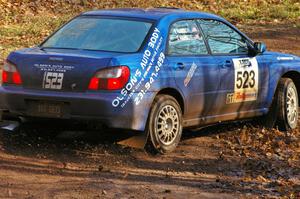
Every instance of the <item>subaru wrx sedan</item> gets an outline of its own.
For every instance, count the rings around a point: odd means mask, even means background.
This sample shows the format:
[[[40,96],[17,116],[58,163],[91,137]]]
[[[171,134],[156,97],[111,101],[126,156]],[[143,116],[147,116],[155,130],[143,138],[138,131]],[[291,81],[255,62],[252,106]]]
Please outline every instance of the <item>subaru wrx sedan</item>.
[[[3,116],[30,118],[41,118],[69,120],[91,120],[105,125],[110,128],[131,129],[147,133],[151,143],[158,152],[165,153],[174,150],[180,140],[183,128],[208,125],[224,121],[237,120],[256,117],[261,117],[269,127],[276,123],[283,131],[297,128],[300,84],[300,60],[298,56],[267,51],[265,44],[253,41],[226,20],[213,14],[186,11],[173,8],[156,8],[154,9],[119,9],[92,11],[86,12],[74,18],[49,37],[40,46],[14,51],[8,56],[2,70],[2,85],[0,89],[0,106]]]

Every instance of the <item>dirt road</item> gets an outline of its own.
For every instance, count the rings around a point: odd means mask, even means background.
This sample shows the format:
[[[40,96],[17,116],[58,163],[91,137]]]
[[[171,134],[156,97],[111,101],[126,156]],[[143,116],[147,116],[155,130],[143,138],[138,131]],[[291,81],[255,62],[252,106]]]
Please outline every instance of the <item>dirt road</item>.
[[[111,132],[87,131],[80,130],[76,127],[69,127],[59,130],[28,127],[17,134],[12,134],[4,131],[0,131],[0,198],[257,198],[261,197],[274,198],[281,197],[300,198],[300,134],[299,130],[287,133],[283,133],[277,130],[267,130],[248,123],[237,123],[233,124],[224,124],[193,131],[185,131],[182,141],[174,153],[167,155],[155,155],[147,153],[142,150],[124,148],[114,143],[127,134],[115,130]],[[284,25],[270,26],[253,26],[241,27],[254,39],[265,41],[269,49],[300,55],[300,29],[291,26],[287,29]]]

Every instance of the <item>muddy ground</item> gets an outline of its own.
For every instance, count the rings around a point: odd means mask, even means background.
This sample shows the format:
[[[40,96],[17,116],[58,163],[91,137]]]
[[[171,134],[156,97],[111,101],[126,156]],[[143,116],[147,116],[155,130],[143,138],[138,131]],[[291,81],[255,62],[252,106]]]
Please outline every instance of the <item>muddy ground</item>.
[[[180,144],[175,152],[167,155],[155,155],[142,150],[123,147],[114,143],[129,134],[118,130],[105,131],[85,130],[84,126],[78,126],[68,125],[59,129],[44,125],[39,126],[27,125],[18,133],[0,132],[0,198],[259,198],[263,197],[268,198],[300,198],[300,131],[296,130],[288,133],[283,133],[275,129],[269,130],[259,127],[255,121],[230,124],[223,124],[196,130],[185,130],[184,135]],[[248,25],[242,28],[254,39],[266,42],[268,49],[300,55],[300,29],[291,25],[262,25],[256,26]]]

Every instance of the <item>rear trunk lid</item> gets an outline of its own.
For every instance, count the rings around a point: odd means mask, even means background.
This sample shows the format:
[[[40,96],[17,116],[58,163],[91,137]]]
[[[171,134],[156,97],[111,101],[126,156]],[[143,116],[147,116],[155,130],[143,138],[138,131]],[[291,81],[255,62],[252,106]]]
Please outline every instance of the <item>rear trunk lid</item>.
[[[98,70],[109,66],[111,59],[119,53],[80,50],[62,49],[44,49],[35,48],[31,49],[26,49],[14,52],[7,59],[15,64],[16,64],[18,71],[20,72],[24,88],[34,89],[80,92],[87,90],[90,79]]]

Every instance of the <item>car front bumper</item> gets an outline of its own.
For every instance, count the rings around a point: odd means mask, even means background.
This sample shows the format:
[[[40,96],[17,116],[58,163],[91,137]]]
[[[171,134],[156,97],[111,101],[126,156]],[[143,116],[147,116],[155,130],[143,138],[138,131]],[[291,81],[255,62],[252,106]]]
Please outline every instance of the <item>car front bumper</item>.
[[[50,91],[26,89],[21,87],[9,86],[2,87],[0,89],[0,110],[4,111],[17,117],[20,116],[26,117],[27,116],[31,116],[28,107],[27,101],[31,100],[57,102],[63,102],[68,104],[68,119],[91,120],[98,121],[108,127],[115,128],[139,130],[144,131],[147,120],[151,104],[156,94],[155,92],[147,92],[144,96],[139,105],[134,105],[134,99],[137,94],[135,92],[123,108],[120,106],[116,108],[112,106],[112,100],[119,96],[119,93],[113,92],[87,92],[83,93],[73,92],[64,92]]]

